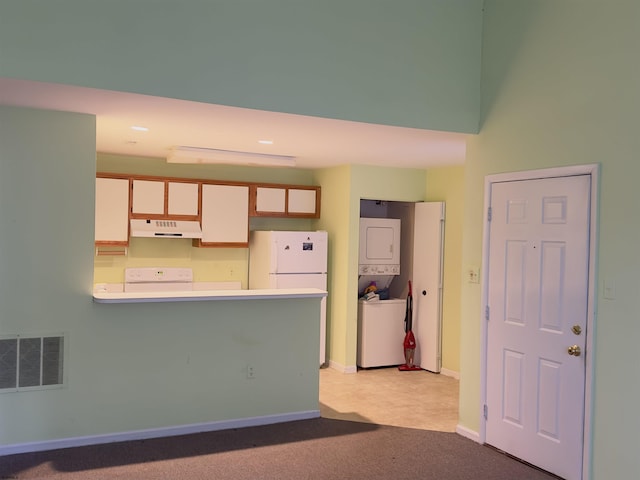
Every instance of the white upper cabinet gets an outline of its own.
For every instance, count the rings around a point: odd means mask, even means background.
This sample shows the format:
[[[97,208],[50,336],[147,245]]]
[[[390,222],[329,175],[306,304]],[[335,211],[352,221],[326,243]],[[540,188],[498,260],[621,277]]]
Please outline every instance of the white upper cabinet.
[[[256,187],[256,211],[263,213],[271,212],[280,213],[286,213],[286,188]]]
[[[255,216],[278,217],[319,218],[320,214],[320,187],[311,187],[280,185],[260,185],[252,187],[251,204],[251,215]]]
[[[129,220],[166,220],[200,222],[202,238],[193,240],[193,245],[199,247],[247,247],[249,240],[249,220],[250,216],[310,219],[320,217],[320,187],[303,185],[243,183],[192,179],[137,175],[126,176],[119,174],[99,173],[96,182],[96,215],[95,240],[97,245],[129,245]]]
[[[96,178],[95,209],[95,240],[96,244],[109,245],[126,245],[128,241],[129,193],[129,180],[118,178]]]
[[[133,180],[132,195],[132,214],[145,214],[164,215],[165,181]]]
[[[200,246],[247,246],[249,233],[249,187],[245,185],[230,185],[202,184],[202,210],[201,223],[203,236],[199,243]]]
[[[292,188],[288,189],[287,210],[289,214],[311,214],[315,215],[317,207],[316,202],[316,190]]]
[[[193,183],[158,180],[148,180],[134,179],[132,185],[132,214],[139,216],[149,215],[166,217],[185,216],[198,217],[199,183]]]
[[[179,215],[198,216],[198,205],[199,185],[194,183],[172,182],[168,182],[168,215]]]

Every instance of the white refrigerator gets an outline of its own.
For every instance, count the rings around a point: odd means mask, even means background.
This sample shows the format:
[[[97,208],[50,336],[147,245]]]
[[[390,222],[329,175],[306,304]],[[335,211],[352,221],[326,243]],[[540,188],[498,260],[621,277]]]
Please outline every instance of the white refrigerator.
[[[326,231],[253,231],[250,238],[249,251],[249,289],[265,289],[316,288],[327,291],[327,266],[328,236]],[[320,343],[320,366],[326,362],[326,297],[321,300]]]

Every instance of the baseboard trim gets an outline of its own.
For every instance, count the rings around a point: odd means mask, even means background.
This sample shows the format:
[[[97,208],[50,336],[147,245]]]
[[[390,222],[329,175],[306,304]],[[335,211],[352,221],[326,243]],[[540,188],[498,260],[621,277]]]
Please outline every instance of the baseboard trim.
[[[0,456],[51,450],[100,444],[174,436],[230,429],[265,425],[316,418],[320,417],[320,410],[310,410],[280,414],[201,423],[122,432],[107,434],[67,438],[0,446]]]
[[[443,368],[442,368],[440,372],[443,375],[454,378],[454,379],[458,380],[460,379],[460,375],[459,372]]]
[[[339,371],[342,373],[357,373],[357,367],[356,365],[348,366],[343,365],[334,361],[330,360],[329,363],[329,367]]]
[[[477,443],[481,443],[479,434],[475,431],[471,430],[466,427],[462,426],[458,424],[456,427],[456,433]]]

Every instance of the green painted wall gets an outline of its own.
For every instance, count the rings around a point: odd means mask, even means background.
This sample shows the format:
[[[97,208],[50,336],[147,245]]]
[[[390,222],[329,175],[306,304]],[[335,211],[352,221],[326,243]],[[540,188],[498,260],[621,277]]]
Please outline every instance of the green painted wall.
[[[477,132],[479,113],[480,48],[482,0],[403,0],[401,7],[387,0],[337,0],[309,1],[287,0],[181,0],[59,0],[51,3],[38,0],[3,0],[0,5],[0,75],[10,77],[147,94],[219,104],[358,121],[462,132]]]
[[[309,346],[319,345],[318,328],[320,305],[319,299],[230,301],[108,305],[92,303],[95,161],[95,116],[25,109],[0,106],[0,231],[0,335],[66,334],[66,386],[58,389],[0,393],[0,447],[51,440],[312,411],[318,410],[318,350]],[[246,379],[246,365],[255,365],[256,379]]]
[[[95,176],[95,117],[87,115],[57,113],[0,106],[0,225],[0,304],[0,334],[45,330],[49,332],[66,331],[87,315],[92,282],[93,202],[95,184],[85,179]],[[56,318],[65,319],[61,322],[51,321]],[[8,398],[0,394],[0,402]]]
[[[601,165],[597,267],[597,308],[595,324],[595,349],[586,353],[594,361],[593,436],[592,479],[635,477],[640,470],[640,458],[637,453],[637,433],[640,429],[637,406],[640,402],[640,385],[637,381],[637,341],[640,337],[640,298],[636,273],[640,268],[640,256],[636,253],[640,238],[635,191],[640,168],[637,158],[640,147],[637,116],[640,105],[640,64],[637,53],[640,43],[640,4],[631,1],[586,2],[486,0],[484,8],[482,126],[479,136],[469,139],[465,178],[465,209],[463,263],[480,264],[482,252],[482,225],[483,181],[486,174],[565,165],[597,163]],[[475,430],[479,427],[480,321],[480,286],[463,284],[460,404],[460,424]],[[615,284],[615,299],[603,299],[602,286],[605,279]]]
[[[460,374],[460,309],[461,287],[463,267],[461,261],[463,230],[464,198],[464,166],[448,167],[433,168],[427,170],[426,201],[441,201],[445,203],[444,273],[443,277],[442,368]]]
[[[386,2],[338,2],[289,9],[290,15],[303,15],[306,22],[259,9],[241,17],[241,3],[7,0],[0,6],[0,73],[5,76],[138,92],[263,109],[418,127],[476,132],[482,29],[482,113],[480,134],[470,139],[464,172],[464,238],[462,264],[481,264],[483,181],[485,174],[593,162],[602,164],[595,351],[592,478],[630,478],[640,470],[635,433],[640,429],[636,405],[640,403],[640,391],[635,378],[635,341],[640,335],[637,273],[640,261],[634,247],[640,242],[633,194],[640,164],[636,160],[640,138],[635,132],[640,103],[640,22],[638,3],[630,0],[613,0],[608,2],[529,0],[413,1],[406,10]],[[132,380],[110,373],[101,387],[88,370],[112,358],[101,342],[133,359],[133,345],[147,342],[177,349],[171,373],[185,372],[178,367],[178,357],[186,363],[187,340],[184,325],[179,330],[163,316],[158,323],[154,308],[98,310],[87,300],[92,280],[93,118],[1,108],[0,218],[4,225],[20,225],[19,236],[16,229],[1,229],[0,259],[3,270],[13,274],[0,277],[1,332],[73,329],[71,356],[90,360],[88,367],[70,363],[73,382],[65,389],[36,396],[0,395],[0,408],[31,422],[28,429],[1,439],[6,443],[82,433],[82,419],[91,430],[109,430],[106,413],[122,413],[125,405],[150,399],[146,391],[165,393],[160,381],[165,360],[153,356],[138,364],[146,389],[132,388]],[[324,190],[336,196],[322,199],[337,220],[322,219],[332,236],[332,264],[353,268],[357,262],[355,236],[359,197],[405,190],[388,185],[382,171],[346,167],[316,173]],[[480,285],[461,283],[460,425],[475,431],[479,425]],[[355,301],[347,300],[356,283],[348,273],[338,275],[332,284],[343,289],[344,305],[334,301],[331,311],[343,311],[343,333],[331,332],[331,354],[344,365],[355,364]],[[206,369],[201,366],[218,358],[211,350],[198,359],[195,374],[230,380],[229,371]],[[190,315],[203,315],[196,321],[194,331],[210,334],[204,319],[212,310],[198,306],[184,307]],[[79,385],[94,386],[104,397],[85,396],[83,402],[66,402],[78,393]],[[605,278],[616,283],[616,299],[603,299],[599,291]],[[160,394],[162,408],[185,401],[175,393],[164,399]],[[341,180],[346,190],[325,190],[329,182]],[[44,241],[37,235],[43,225],[55,233]],[[135,428],[155,424],[145,412]],[[233,406],[221,408],[219,417],[237,413]],[[299,399],[306,406],[316,387],[309,378],[309,398]],[[267,45],[265,57],[253,50],[256,44]],[[363,184],[363,179],[379,175],[372,187]],[[178,331],[179,343],[171,344],[171,333]],[[250,349],[246,338],[235,351]],[[212,9],[225,9],[225,15],[215,16]],[[169,422],[185,421],[178,416],[167,418]],[[276,400],[263,410],[274,411]]]

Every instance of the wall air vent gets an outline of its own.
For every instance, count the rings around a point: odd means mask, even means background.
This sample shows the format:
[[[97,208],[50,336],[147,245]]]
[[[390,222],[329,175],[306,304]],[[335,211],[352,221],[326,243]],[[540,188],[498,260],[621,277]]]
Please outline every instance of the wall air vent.
[[[28,389],[40,389],[63,385],[64,361],[64,336],[53,336],[31,337],[15,335],[0,337],[0,392],[12,392]]]

